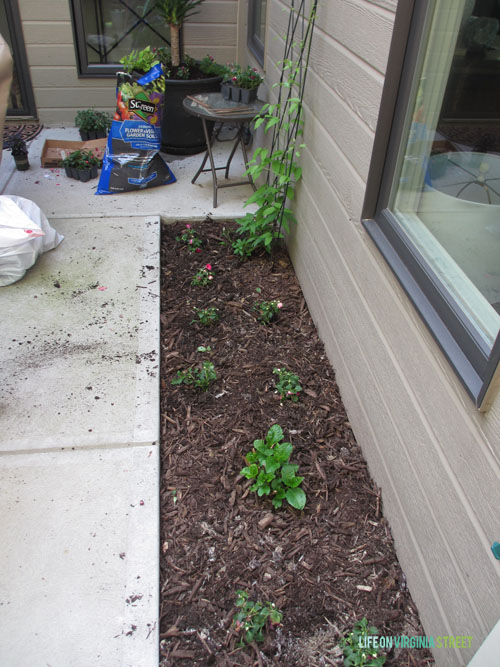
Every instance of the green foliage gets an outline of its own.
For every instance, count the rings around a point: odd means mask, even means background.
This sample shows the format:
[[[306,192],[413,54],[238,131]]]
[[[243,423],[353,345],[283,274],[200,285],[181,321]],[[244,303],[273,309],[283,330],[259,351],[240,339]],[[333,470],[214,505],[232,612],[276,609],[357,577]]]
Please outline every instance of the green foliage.
[[[284,437],[281,425],[275,424],[269,430],[264,440],[254,440],[253,448],[245,457],[247,464],[240,472],[246,479],[256,479],[251,488],[252,491],[256,491],[259,497],[266,495],[272,495],[272,503],[275,508],[281,508],[284,499],[293,507],[299,510],[304,508],[306,501],[306,493],[299,487],[304,478],[295,476],[299,466],[288,463],[294,447],[290,442],[282,442]]]
[[[218,64],[212,56],[206,55],[199,63],[199,67],[202,72],[208,76],[220,76],[224,77],[227,75],[228,67],[223,65]]]
[[[214,278],[211,264],[206,264],[203,268],[199,269],[193,278],[191,282],[191,286],[205,286],[209,284]]]
[[[190,252],[199,252],[202,245],[202,240],[198,237],[196,233],[192,228],[190,224],[186,224],[186,228],[182,235],[176,237],[176,241],[184,243],[187,247]]]
[[[294,402],[298,402],[298,395],[302,388],[299,382],[299,377],[286,369],[274,368],[272,373],[278,375],[275,386],[277,390],[280,394],[281,400],[288,399],[292,400]]]
[[[279,312],[283,305],[280,301],[275,300],[271,301],[258,301],[253,305],[252,309],[257,311],[257,319],[264,324],[270,324],[277,317]]]
[[[124,71],[131,73],[135,70],[142,73],[147,73],[152,67],[160,62],[160,61],[155,51],[148,46],[141,50],[134,49],[131,53],[121,58],[119,62],[124,66]]]
[[[265,639],[263,631],[268,621],[272,625],[276,625],[280,623],[282,619],[282,612],[276,609],[274,603],[258,601],[254,602],[250,600],[248,592],[239,589],[236,593],[236,605],[240,610],[233,616],[233,626],[237,632],[243,632],[239,645],[249,644],[254,641],[261,642]]]
[[[60,162],[60,167],[72,167],[78,169],[88,169],[94,166],[101,167],[101,160],[94,155],[91,151],[79,149],[79,150],[74,151]]]
[[[21,135],[15,135],[6,143],[6,147],[10,150],[13,156],[19,157],[28,155],[28,148],[26,142]]]
[[[366,617],[355,624],[353,630],[345,637],[340,640],[340,646],[342,647],[344,655],[344,667],[382,667],[386,661],[386,657],[378,654],[378,650],[372,647],[367,647],[367,637],[379,634],[377,628],[373,626],[369,626]]]
[[[208,307],[204,309],[199,308],[195,307],[194,311],[197,316],[197,320],[196,318],[191,321],[191,323],[200,323],[205,326],[207,326],[216,323],[219,319],[218,309],[214,307]]]
[[[185,371],[177,370],[177,375],[171,382],[172,385],[192,385],[197,389],[203,391],[207,391],[209,387],[217,378],[213,363],[208,361],[203,361],[200,367],[190,367]]]
[[[76,115],[75,120],[75,126],[85,132],[106,130],[110,127],[112,120],[111,116],[107,113],[102,111],[97,111],[93,109],[88,109],[84,110],[79,110]]]
[[[197,13],[196,7],[200,5],[205,0],[159,0],[155,3],[159,13],[168,25],[181,26],[182,24],[188,17]]]

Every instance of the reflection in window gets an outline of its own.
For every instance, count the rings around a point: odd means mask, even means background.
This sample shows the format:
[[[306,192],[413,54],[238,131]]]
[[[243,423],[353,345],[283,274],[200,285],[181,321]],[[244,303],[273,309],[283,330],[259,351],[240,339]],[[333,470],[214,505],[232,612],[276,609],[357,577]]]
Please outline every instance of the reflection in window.
[[[458,305],[467,315],[487,349],[491,349],[500,329],[500,9],[499,2],[484,0],[438,0],[431,15],[427,42],[422,49],[421,74],[413,90],[413,104],[406,118],[406,138],[399,156],[399,166],[393,184],[389,207],[411,240]]]
[[[163,19],[157,14],[153,0],[137,3],[130,0],[73,0],[74,14],[78,19],[76,23],[82,72],[91,72],[93,66],[116,65],[122,57],[135,49],[142,49],[147,46],[163,46],[169,44],[169,30]]]
[[[263,65],[264,61],[265,37],[267,0],[249,0],[248,13],[248,46],[257,58],[260,64]]]

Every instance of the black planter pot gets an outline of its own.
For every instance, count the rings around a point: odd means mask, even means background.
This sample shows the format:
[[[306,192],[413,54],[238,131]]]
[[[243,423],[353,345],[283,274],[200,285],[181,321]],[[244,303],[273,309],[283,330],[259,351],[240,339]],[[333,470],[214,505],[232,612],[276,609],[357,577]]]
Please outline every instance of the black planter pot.
[[[188,114],[181,105],[186,95],[194,95],[220,91],[222,76],[203,79],[189,80],[177,80],[165,79],[165,95],[162,113],[162,142],[161,151],[175,155],[192,155],[206,150],[206,143],[201,120]],[[212,133],[214,122],[207,122],[208,133]]]
[[[82,141],[95,140],[95,139],[104,138],[107,136],[106,130],[94,130],[86,131],[80,129],[79,131]]]
[[[28,170],[30,166],[28,156],[29,155],[18,155],[14,156],[13,155],[17,170],[23,171]]]

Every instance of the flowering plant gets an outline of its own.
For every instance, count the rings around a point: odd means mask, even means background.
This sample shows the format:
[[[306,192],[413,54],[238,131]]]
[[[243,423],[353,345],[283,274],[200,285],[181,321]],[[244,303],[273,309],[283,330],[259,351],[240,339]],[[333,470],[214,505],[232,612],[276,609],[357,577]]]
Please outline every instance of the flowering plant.
[[[206,264],[203,268],[199,269],[191,281],[191,285],[196,286],[200,286],[198,285],[204,286],[208,285],[214,278],[214,274],[213,273],[211,264]]]
[[[101,160],[94,155],[91,151],[81,149],[72,152],[69,156],[64,159],[60,163],[62,167],[71,167],[79,169],[90,169],[94,166],[101,167]]]
[[[256,302],[252,309],[257,311],[257,319],[261,322],[265,324],[270,324],[277,316],[280,310],[283,306],[283,303],[277,300],[267,301]]]
[[[263,82],[263,78],[256,68],[252,68],[248,65],[244,70],[240,70],[236,85],[242,88],[252,90],[258,88],[261,83]]]
[[[268,620],[272,626],[280,623],[282,618],[282,612],[277,609],[274,603],[267,602],[263,603],[259,601],[254,602],[249,599],[249,595],[247,591],[238,590],[236,593],[236,605],[240,610],[233,616],[233,626],[237,632],[244,631],[243,635],[240,642],[240,647],[245,643],[251,644],[253,641],[262,642],[264,639],[263,630]]]
[[[197,237],[196,233],[192,228],[190,224],[186,224],[186,229],[181,236],[176,237],[176,241],[185,243],[187,245],[189,252],[201,252],[202,241]]]
[[[299,382],[299,377],[286,369],[274,368],[272,373],[278,375],[275,386],[281,397],[281,400],[288,399],[292,400],[294,402],[298,402],[298,395],[302,388]]]
[[[367,625],[369,624],[365,616],[361,621],[356,622],[352,631],[347,636],[342,638],[339,643],[343,650],[344,656],[344,665],[347,667],[382,667],[386,661],[386,656],[379,654],[377,650],[371,647],[367,649],[367,637],[379,635],[376,627]]]

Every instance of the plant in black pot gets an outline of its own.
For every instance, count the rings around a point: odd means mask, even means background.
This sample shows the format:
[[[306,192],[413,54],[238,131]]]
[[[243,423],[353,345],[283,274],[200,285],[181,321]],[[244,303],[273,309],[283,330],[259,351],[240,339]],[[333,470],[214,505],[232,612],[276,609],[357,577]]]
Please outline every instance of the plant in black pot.
[[[159,14],[169,26],[171,34],[171,48],[161,48],[154,50],[162,64],[165,75],[165,110],[162,121],[162,150],[175,155],[189,155],[207,150],[201,120],[187,114],[182,105],[183,100],[186,96],[213,92],[219,92],[225,67],[217,64],[210,55],[197,62],[181,52],[180,34],[184,21],[189,17],[198,12],[198,7],[205,0],[156,0],[156,6]]]
[[[96,178],[98,174],[98,169],[101,165],[101,160],[94,155],[91,151],[81,150],[76,150],[71,153],[61,161],[61,167],[63,167],[67,176],[83,182],[87,182],[92,178]]]
[[[228,74],[223,84],[223,96],[228,99],[246,104],[254,101],[257,97],[257,92],[258,88],[263,81],[263,78],[256,68],[248,66],[244,69],[239,65],[231,65],[228,69]]]
[[[75,125],[79,130],[82,141],[97,139],[106,137],[109,128],[111,124],[111,116],[105,112],[91,109],[86,109],[77,111],[75,119]]]
[[[15,136],[8,142],[7,148],[11,150],[12,155],[15,161],[16,167],[18,170],[23,171],[29,169],[28,150],[25,140],[20,136]]]

